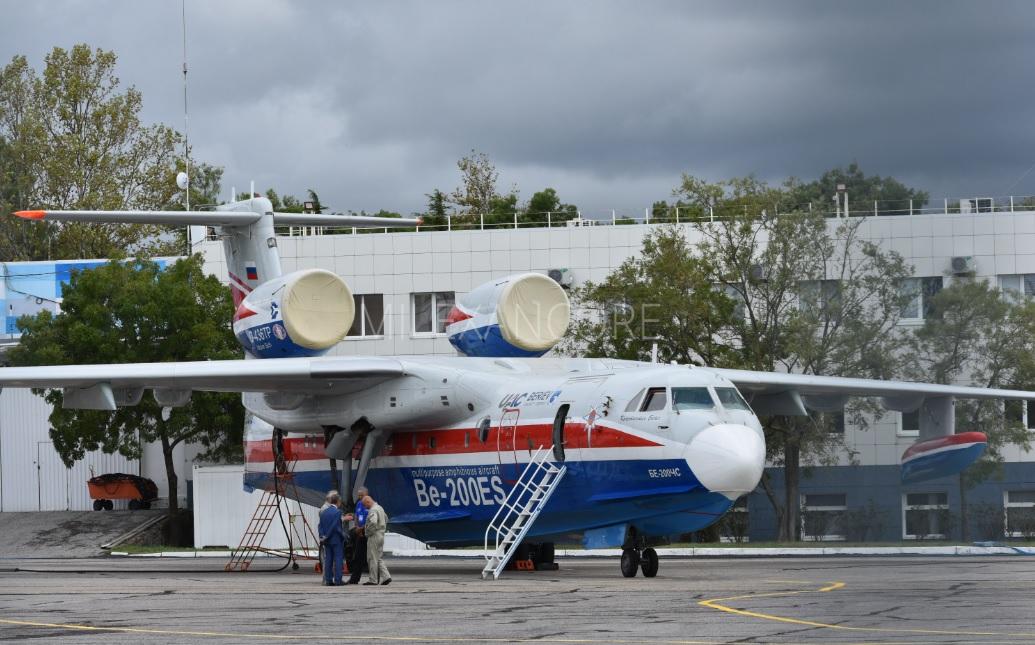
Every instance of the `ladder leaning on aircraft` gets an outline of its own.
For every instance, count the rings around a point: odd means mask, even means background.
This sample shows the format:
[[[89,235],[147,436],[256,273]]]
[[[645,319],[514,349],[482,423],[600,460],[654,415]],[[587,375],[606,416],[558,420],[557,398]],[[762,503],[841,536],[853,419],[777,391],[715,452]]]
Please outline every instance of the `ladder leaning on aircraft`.
[[[535,560],[552,561],[552,540],[580,533],[586,548],[622,547],[622,575],[657,574],[656,546],[671,536],[714,525],[738,498],[755,489],[766,461],[760,415],[806,415],[810,411],[839,410],[851,396],[880,397],[888,410],[920,411],[920,440],[903,454],[902,481],[912,482],[957,473],[975,460],[986,446],[983,433],[955,433],[955,398],[1035,400],[1035,393],[918,383],[731,370],[602,359],[543,357],[566,332],[570,310],[565,290],[544,275],[529,272],[495,279],[462,296],[449,314],[447,335],[462,356],[372,357],[323,357],[347,334],[356,312],[347,281],[329,271],[310,269],[281,274],[275,225],[416,226],[419,220],[274,213],[269,199],[253,198],[205,212],[21,211],[20,218],[68,221],[131,222],[216,226],[223,241],[234,304],[233,331],[249,358],[240,360],[149,364],[89,365],[0,369],[0,387],[62,388],[66,407],[107,410],[137,403],[147,388],[163,406],[185,405],[193,390],[241,392],[246,411],[246,488],[269,490],[276,485],[275,463],[294,462],[299,501],[319,506],[328,487],[350,491],[363,484],[376,492],[392,519],[391,529],[439,547],[485,544],[486,532],[538,447],[550,446],[549,464],[560,472],[540,506],[533,505],[519,528],[526,542],[539,543]]]

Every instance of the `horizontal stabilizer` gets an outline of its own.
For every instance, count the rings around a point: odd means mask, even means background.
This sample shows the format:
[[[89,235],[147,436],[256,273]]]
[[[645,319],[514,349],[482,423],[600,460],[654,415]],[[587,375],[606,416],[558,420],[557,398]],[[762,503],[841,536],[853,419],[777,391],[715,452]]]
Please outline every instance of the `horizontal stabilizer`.
[[[260,218],[259,213],[232,211],[141,211],[61,210],[26,210],[14,212],[14,215],[23,219],[37,220],[83,222],[183,225],[214,226],[246,226],[257,222]]]
[[[215,210],[211,211],[113,211],[91,210],[24,210],[13,213],[19,218],[31,220],[114,223],[242,227],[257,223],[261,217],[259,213],[248,211]],[[279,226],[375,227],[415,227],[423,222],[418,218],[398,218],[344,215],[273,213],[273,224]]]
[[[274,213],[274,224],[280,226],[314,226],[337,227],[414,227],[422,224],[422,218],[399,218],[349,215],[315,214]]]

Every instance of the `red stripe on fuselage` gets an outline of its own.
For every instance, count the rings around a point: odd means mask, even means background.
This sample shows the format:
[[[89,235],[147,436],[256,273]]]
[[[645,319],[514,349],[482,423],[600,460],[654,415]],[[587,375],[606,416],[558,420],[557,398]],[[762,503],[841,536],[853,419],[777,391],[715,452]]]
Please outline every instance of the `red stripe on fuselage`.
[[[499,445],[506,450],[523,451],[553,444],[552,423],[517,425],[516,440],[511,440],[511,428],[499,428],[491,428],[484,442],[478,440],[478,428],[447,429],[393,433],[380,456],[412,456],[445,455],[496,452]],[[568,423],[565,427],[565,445],[566,449],[603,448],[656,447],[661,444],[615,429],[597,424],[588,434],[583,423]],[[326,459],[322,439],[297,437],[284,439],[284,449],[288,460],[303,460]],[[271,439],[245,442],[246,462],[270,462],[273,458]],[[353,458],[359,458],[362,450],[361,442],[353,447]]]

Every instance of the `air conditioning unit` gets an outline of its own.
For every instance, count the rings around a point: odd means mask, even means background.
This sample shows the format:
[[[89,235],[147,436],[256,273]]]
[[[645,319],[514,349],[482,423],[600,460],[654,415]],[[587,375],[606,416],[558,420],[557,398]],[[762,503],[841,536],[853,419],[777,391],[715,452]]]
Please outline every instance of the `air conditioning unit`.
[[[972,198],[970,199],[960,199],[960,213],[964,214],[994,212],[995,209],[994,198]]]
[[[564,223],[568,227],[577,227],[594,226],[600,223],[596,220],[590,219],[583,219],[580,215],[578,217],[568,220]]]
[[[956,256],[951,258],[950,265],[950,269],[953,274],[958,276],[963,275],[973,275],[976,271],[976,262],[972,256]]]
[[[571,272],[568,268],[552,268],[547,271],[548,276],[564,288],[570,288],[574,282],[574,278]]]

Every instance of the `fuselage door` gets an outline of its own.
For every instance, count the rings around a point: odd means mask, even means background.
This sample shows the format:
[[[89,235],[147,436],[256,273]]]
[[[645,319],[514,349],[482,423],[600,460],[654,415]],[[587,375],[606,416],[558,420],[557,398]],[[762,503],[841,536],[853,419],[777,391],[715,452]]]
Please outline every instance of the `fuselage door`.
[[[499,425],[497,435],[497,447],[501,476],[506,483],[514,483],[519,475],[517,464],[517,444],[518,422],[521,410],[517,408],[506,408],[503,413]]]
[[[645,415],[646,429],[653,430],[668,431],[670,422],[668,387],[650,387],[647,391],[640,405],[640,412]]]

